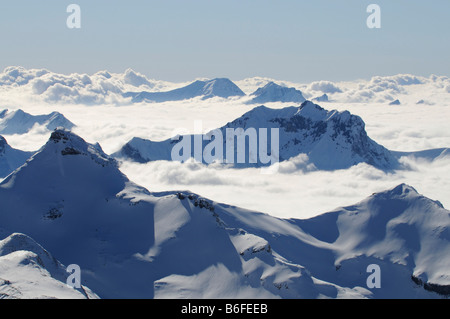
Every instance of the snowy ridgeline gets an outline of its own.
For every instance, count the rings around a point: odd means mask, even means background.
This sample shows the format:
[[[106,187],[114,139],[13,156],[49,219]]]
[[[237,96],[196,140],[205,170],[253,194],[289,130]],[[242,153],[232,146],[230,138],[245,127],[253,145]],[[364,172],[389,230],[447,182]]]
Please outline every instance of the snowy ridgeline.
[[[231,163],[234,168],[261,167],[271,165],[274,161],[261,161],[261,155],[272,155],[270,151],[275,149],[277,155],[276,161],[282,162],[306,153],[307,159],[298,169],[319,170],[328,170],[345,169],[360,163],[366,163],[382,170],[389,171],[402,168],[398,159],[403,156],[411,156],[432,160],[449,154],[448,149],[444,148],[414,152],[401,152],[391,151],[373,141],[367,134],[363,120],[347,111],[341,112],[335,110],[329,111],[309,101],[305,101],[298,107],[288,107],[280,109],[274,109],[263,106],[258,106],[226,125],[215,130],[200,135],[185,135],[158,142],[136,137],[132,139],[116,152],[112,156],[118,159],[143,163],[161,160],[169,161],[174,160],[186,161],[193,158],[205,164],[209,164],[216,160],[223,163]],[[271,129],[276,129],[278,133],[276,143],[271,135]],[[258,154],[261,144],[265,144],[266,154]],[[201,147],[201,158],[195,153],[197,149],[197,142]],[[235,134],[240,137],[229,136],[229,129]],[[227,153],[231,149],[232,158],[228,158]],[[238,130],[243,130],[243,134],[237,134]],[[254,159],[250,159],[250,152],[254,155]],[[243,161],[238,159],[241,152]],[[262,134],[261,129],[266,131]],[[211,159],[207,162],[206,157]],[[175,147],[178,142],[180,146]],[[211,149],[215,151],[206,152]]]
[[[441,298],[450,293],[450,214],[440,203],[422,196],[411,187],[403,184],[389,190],[374,194],[359,203],[306,220],[283,219],[211,201],[188,192],[151,193],[128,180],[120,171],[116,161],[104,153],[98,144],[92,145],[67,130],[57,129],[51,136],[47,144],[28,161],[0,184],[0,224],[3,229],[0,244],[0,296],[6,298],[49,297],[70,298],[231,298]],[[64,265],[77,264],[81,267],[83,289],[73,290],[65,286]],[[374,264],[380,267],[381,288],[372,288],[367,286],[367,267]]]

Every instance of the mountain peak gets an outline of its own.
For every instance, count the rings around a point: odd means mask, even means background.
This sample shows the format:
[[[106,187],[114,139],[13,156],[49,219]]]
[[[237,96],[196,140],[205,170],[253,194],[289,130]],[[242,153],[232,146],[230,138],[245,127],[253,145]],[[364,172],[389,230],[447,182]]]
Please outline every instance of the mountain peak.
[[[47,150],[61,154],[63,156],[76,156],[78,155],[90,157],[95,162],[103,166],[110,165],[117,166],[117,162],[105,153],[103,151],[101,147],[98,143],[94,144],[89,144],[82,138],[66,128],[59,127],[53,131],[48,141],[41,150],[40,152],[47,152]]]
[[[21,250],[34,252],[39,255],[47,255],[46,251],[37,243],[33,239],[28,236],[21,233],[14,233],[2,240],[0,240],[0,256],[4,256],[9,254],[15,251]]]
[[[245,94],[241,89],[228,78],[217,78],[204,82],[204,85],[202,89],[204,97],[203,98],[205,99],[216,96],[226,98],[233,96],[244,96]]]
[[[305,99],[302,94],[302,92],[292,87],[291,88],[279,85],[273,82],[269,82],[263,87],[259,88],[251,94],[254,98],[246,103],[256,103],[279,102],[287,102],[300,103],[306,100]]]
[[[58,112],[53,112],[49,114],[39,115],[34,115],[27,113],[20,109],[14,111],[8,112],[8,110],[5,110],[0,113],[0,133],[7,134],[23,134],[29,132],[36,124],[40,125],[44,125],[48,130],[53,130],[58,127],[64,127],[68,129],[72,129],[75,125],[66,118],[65,119],[64,115]]]
[[[412,194],[419,195],[419,194],[416,189],[411,186],[404,183],[403,183],[399,185],[390,190],[389,193],[397,195],[401,195]]]

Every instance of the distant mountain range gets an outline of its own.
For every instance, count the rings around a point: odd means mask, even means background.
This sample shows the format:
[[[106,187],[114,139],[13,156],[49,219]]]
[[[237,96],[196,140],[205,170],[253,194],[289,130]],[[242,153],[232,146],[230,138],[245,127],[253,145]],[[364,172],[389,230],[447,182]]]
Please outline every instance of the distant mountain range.
[[[426,77],[407,74],[400,74],[389,76],[375,76],[368,80],[358,80],[350,82],[333,82],[324,80],[307,83],[293,83],[266,78],[254,77],[240,80],[235,82],[241,89],[228,79],[219,79],[196,81],[185,87],[179,88],[181,84],[147,78],[144,74],[128,69],[121,73],[112,73],[105,70],[92,74],[76,73],[67,74],[55,73],[45,69],[28,69],[18,66],[9,66],[0,72],[0,86],[4,91],[49,103],[78,104],[94,105],[103,104],[128,105],[130,101],[143,102],[174,101],[188,99],[195,97],[206,98],[214,96],[218,96],[223,98],[244,96],[243,92],[254,92],[270,82],[282,83],[285,90],[294,87],[301,88],[302,95],[317,102],[325,102],[323,94],[327,94],[327,98],[340,103],[389,103],[397,98],[404,104],[411,103],[408,96],[412,93],[416,94],[420,92],[421,99],[420,103],[433,105],[437,103],[436,94],[446,93],[450,92],[450,79],[445,76],[439,76],[433,75]],[[267,97],[261,97],[261,102],[254,101],[259,104],[284,101],[297,103],[299,97],[281,96],[275,98],[266,92]],[[212,94],[208,85],[214,87]],[[210,83],[218,80],[223,83]],[[274,93],[279,94],[280,87]],[[243,102],[257,97],[253,96]],[[319,100],[313,99],[323,97]]]
[[[52,133],[48,142],[24,165],[0,183],[0,233],[4,239],[0,243],[0,267],[8,270],[0,274],[0,295],[4,298],[27,296],[63,297],[68,296],[112,298],[415,298],[440,298],[450,294],[450,212],[439,203],[421,195],[412,187],[402,184],[386,191],[374,194],[362,202],[305,220],[276,218],[268,215],[218,203],[188,192],[151,193],[128,180],[120,171],[116,161],[104,153],[98,144],[89,144],[68,130],[58,129]],[[60,284],[64,282],[63,265],[78,264],[82,271],[81,281],[86,289],[69,292]],[[369,288],[367,282],[369,265],[380,267],[381,288]],[[312,112],[315,105],[306,104],[302,109]],[[49,289],[44,292],[39,284],[46,284]]]
[[[387,169],[395,168],[398,164],[397,159],[386,149],[369,138],[365,130],[365,125],[361,118],[348,112],[328,111],[307,100],[298,107],[289,107],[281,109],[271,109],[264,106],[257,107],[219,129],[225,137],[227,129],[268,128],[279,128],[279,160],[284,161],[301,154],[307,154],[311,163],[319,169],[329,170],[347,168],[358,163],[365,162],[378,168]],[[171,160],[171,151],[176,141],[170,139],[160,142],[151,141],[138,138],[134,138],[126,144],[117,152],[113,154],[114,157],[139,162],[145,162],[159,160]],[[259,161],[255,164],[251,164],[247,155],[245,163],[241,164],[235,164],[236,167],[258,167],[267,165]],[[181,138],[194,140],[194,136],[186,135]],[[209,141],[203,138],[203,150]],[[227,140],[223,139],[223,150],[226,149]],[[235,151],[238,143],[234,144]],[[192,158],[194,152],[192,147]]]
[[[222,78],[216,78],[216,79],[205,81],[196,81],[184,87],[165,92],[128,92],[123,95],[125,97],[131,97],[133,102],[158,102],[175,101],[189,99],[196,97],[201,97],[204,99],[215,97],[219,97],[226,98],[236,96],[244,96],[245,94],[233,82],[228,79]]]
[[[280,109],[272,109],[262,105],[255,108],[217,130],[225,137],[228,129],[241,129],[255,128],[258,136],[258,150],[260,137],[259,129],[264,128],[270,129],[274,128],[279,129],[279,162],[285,161],[302,154],[307,154],[310,163],[320,170],[327,170],[344,169],[363,162],[383,170],[392,170],[400,168],[399,158],[403,156],[412,156],[431,160],[450,154],[450,150],[446,148],[409,152],[391,151],[373,141],[367,134],[363,120],[358,116],[353,115],[347,111],[341,112],[335,110],[329,111],[309,101],[305,101],[298,107],[288,107]],[[172,161],[172,150],[175,144],[186,139],[191,142],[190,155],[186,158],[195,158],[195,142],[201,140],[203,152],[213,137],[212,131],[202,135],[186,135],[175,137],[162,141],[153,141],[136,137],[127,142],[120,150],[111,155],[115,158],[143,163],[160,160]],[[273,163],[264,163],[259,160],[255,163],[251,162],[249,155],[249,146],[247,140],[245,161],[241,163],[237,162],[238,144],[236,136],[232,144],[234,148],[234,161],[232,165],[237,168],[268,166]],[[221,150],[225,155],[230,140],[223,138]],[[220,161],[227,163],[224,155]],[[272,143],[269,135],[268,144]],[[210,164],[206,161],[202,160],[206,164]]]

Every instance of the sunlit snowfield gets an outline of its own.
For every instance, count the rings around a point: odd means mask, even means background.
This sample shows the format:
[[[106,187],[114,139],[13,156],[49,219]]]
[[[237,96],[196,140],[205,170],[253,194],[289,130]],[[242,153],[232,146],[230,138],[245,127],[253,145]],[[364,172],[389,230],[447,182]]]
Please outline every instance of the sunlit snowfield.
[[[279,217],[307,218],[341,206],[353,204],[365,198],[372,193],[394,187],[400,183],[407,183],[426,196],[439,201],[448,209],[450,205],[450,156],[430,163],[426,161],[415,161],[405,158],[411,169],[386,173],[363,163],[349,169],[330,172],[322,171],[304,172],[296,168],[295,161],[282,162],[279,173],[272,175],[261,174],[259,169],[232,169],[214,166],[207,167],[198,163],[156,162],[145,164],[123,162],[120,169],[133,181],[152,191],[189,190],[213,200],[267,213]],[[195,121],[202,120],[204,131],[222,126],[252,109],[256,105],[244,105],[240,99],[227,100],[216,98],[203,101],[199,99],[177,102],[154,103],[116,106],[112,105],[87,106],[70,104],[46,103],[29,100],[20,103],[20,97],[1,96],[0,108],[20,109],[33,114],[42,114],[57,110],[78,126],[73,131],[91,143],[99,142],[107,154],[113,153],[134,136],[154,140],[161,140],[172,137],[175,129],[184,128],[193,132]],[[390,105],[386,102],[369,103],[341,102],[323,102],[318,104],[327,109],[347,110],[362,117],[366,124],[367,133],[373,140],[391,150],[400,151],[416,151],[435,148],[450,147],[450,132],[448,125],[450,118],[449,92],[438,93],[427,91],[426,86],[408,86],[408,91],[400,96],[402,105]],[[25,135],[4,135],[10,145],[21,150],[37,150],[48,140],[49,132],[37,127]],[[242,82],[235,81],[247,93],[251,93],[255,87]],[[268,103],[268,107],[279,108],[293,105],[280,103]],[[425,104],[415,104],[425,98]],[[305,87],[297,85],[301,90]]]

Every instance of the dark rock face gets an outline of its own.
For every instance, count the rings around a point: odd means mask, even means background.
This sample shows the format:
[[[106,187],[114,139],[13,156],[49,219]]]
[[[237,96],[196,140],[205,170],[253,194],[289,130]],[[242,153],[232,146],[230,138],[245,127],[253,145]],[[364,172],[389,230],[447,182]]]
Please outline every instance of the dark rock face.
[[[5,148],[6,150],[7,143],[6,139],[2,136],[0,136],[0,155],[5,153]]]
[[[222,149],[224,155],[227,148],[228,142],[234,139],[234,150],[244,152],[246,158],[244,164],[234,159],[235,167],[257,167],[268,166],[267,162],[256,161],[250,162],[248,149],[238,149],[238,135],[245,140],[246,145],[250,145],[250,139],[259,146],[260,134],[266,134],[267,139],[271,146],[275,145],[272,141],[272,129],[278,130],[279,162],[304,154],[308,156],[310,163],[314,164],[317,169],[326,170],[343,169],[364,162],[381,169],[391,170],[399,166],[398,161],[391,152],[371,139],[365,131],[365,124],[361,118],[348,112],[328,111],[310,101],[306,101],[298,107],[290,107],[279,109],[273,109],[263,106],[256,107],[233,121],[218,129],[222,133],[223,141]],[[160,142],[156,142],[139,138],[133,138],[118,151],[114,156],[142,163],[157,160],[172,160],[171,151],[178,140],[170,139]],[[211,138],[203,138],[202,150],[206,147]],[[194,147],[190,147],[190,156],[194,157]],[[194,135],[187,135],[183,137],[192,139]]]
[[[442,285],[430,283],[424,283],[420,278],[413,276],[412,274],[411,279],[416,285],[421,286],[426,290],[429,291],[445,296],[450,296],[450,286],[448,285]]]
[[[63,156],[68,155],[78,155],[82,154],[81,152],[73,148],[69,147],[64,149],[61,152],[61,153]]]
[[[50,137],[50,140],[56,143],[61,142],[66,143],[64,142],[70,140],[65,131],[61,130],[56,130],[53,132],[52,133]]]
[[[139,151],[134,148],[128,143],[122,147],[121,151],[123,155],[124,156],[131,159],[136,162],[141,163],[145,163],[149,161],[147,160],[145,160],[141,155]]]

